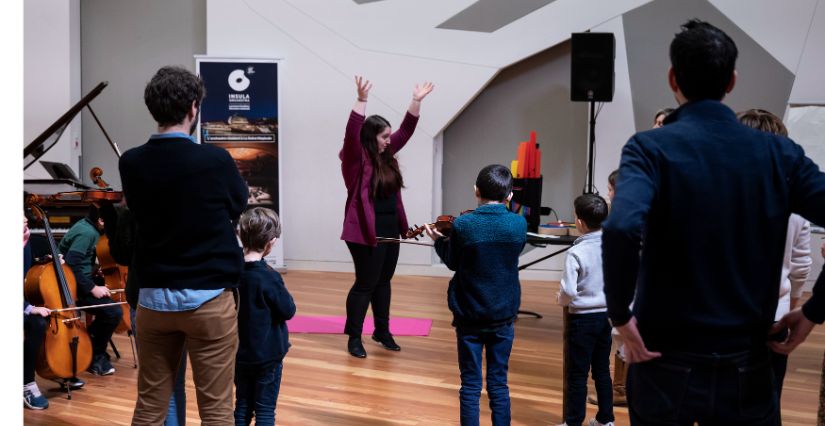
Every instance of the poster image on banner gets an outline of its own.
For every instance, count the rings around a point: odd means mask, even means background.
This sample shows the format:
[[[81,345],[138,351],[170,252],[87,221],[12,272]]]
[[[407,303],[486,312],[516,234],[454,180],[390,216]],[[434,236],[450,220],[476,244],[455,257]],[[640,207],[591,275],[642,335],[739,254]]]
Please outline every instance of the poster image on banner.
[[[274,61],[267,62],[247,60],[212,60],[205,58],[199,58],[198,72],[206,87],[206,96],[201,106],[199,133],[200,140],[204,143],[230,142],[278,143],[278,63]]]
[[[200,142],[212,144],[226,149],[234,160],[242,177],[246,183],[249,191],[248,208],[259,207],[269,208],[281,215],[279,134],[278,61],[273,59],[245,59],[196,56],[196,70],[204,83],[206,94],[201,106],[197,134]],[[280,238],[267,260],[276,266],[283,267],[283,247]]]

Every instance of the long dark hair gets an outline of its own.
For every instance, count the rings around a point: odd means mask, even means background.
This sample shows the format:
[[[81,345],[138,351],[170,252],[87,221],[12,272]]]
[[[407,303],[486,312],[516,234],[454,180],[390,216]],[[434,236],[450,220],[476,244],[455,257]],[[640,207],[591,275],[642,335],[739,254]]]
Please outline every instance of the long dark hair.
[[[378,115],[371,115],[365,121],[361,129],[360,136],[360,141],[369,154],[373,167],[373,174],[370,194],[373,199],[377,197],[383,198],[395,193],[403,187],[403,180],[395,154],[389,146],[379,155],[378,148],[377,136],[387,128],[391,127],[390,123],[384,118]]]

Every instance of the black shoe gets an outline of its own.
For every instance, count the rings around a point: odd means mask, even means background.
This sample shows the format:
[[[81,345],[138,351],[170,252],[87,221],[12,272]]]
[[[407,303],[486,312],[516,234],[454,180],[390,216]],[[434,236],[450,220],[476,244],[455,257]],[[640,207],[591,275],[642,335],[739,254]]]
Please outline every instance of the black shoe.
[[[348,344],[348,350],[351,355],[358,358],[366,358],[367,354],[363,345],[360,337],[349,337]]]
[[[92,363],[88,369],[89,372],[95,375],[102,376],[110,375],[114,373],[115,369],[105,355],[99,355],[94,357]]]
[[[388,350],[395,351],[400,351],[401,349],[399,345],[393,339],[392,335],[378,336],[374,334],[371,339],[377,342],[383,347]]]
[[[65,390],[68,386],[71,390],[76,390],[82,388],[86,384],[84,380],[75,377],[64,380],[66,381],[54,380],[61,385],[61,389]]]

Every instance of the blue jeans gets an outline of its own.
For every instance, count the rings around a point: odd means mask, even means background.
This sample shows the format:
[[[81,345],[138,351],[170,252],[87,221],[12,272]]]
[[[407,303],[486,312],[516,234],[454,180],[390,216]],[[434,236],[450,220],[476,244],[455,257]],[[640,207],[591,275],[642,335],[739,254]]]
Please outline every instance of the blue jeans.
[[[186,349],[183,350],[179,368],[177,372],[174,388],[170,401],[166,418],[164,424],[166,426],[177,426],[186,424],[186,403],[185,386],[186,364]],[[130,309],[130,316],[132,328],[132,332],[135,337],[135,342],[137,345],[136,332],[136,309]]]
[[[597,421],[604,424],[614,421],[612,394],[612,383],[609,371],[612,339],[611,329],[606,312],[584,314],[570,314],[566,334],[568,354],[564,364],[568,374],[567,389],[565,394],[567,411],[564,416],[567,426],[580,426],[585,419],[586,413],[587,381],[588,371],[590,371],[595,383],[598,403]]]
[[[234,414],[236,426],[248,426],[254,416],[257,426],[269,426],[275,424],[275,411],[282,373],[283,361],[279,360],[261,364],[236,364],[235,372],[236,402]]]
[[[699,354],[664,352],[662,357],[639,364],[631,364],[628,371],[627,394],[631,425],[694,425],[695,421],[700,425],[731,425],[772,426],[781,424],[773,372],[771,366],[771,356],[767,347],[761,347],[750,351],[731,354]]]
[[[486,387],[491,411],[492,422],[494,426],[510,425],[510,400],[507,382],[508,364],[514,338],[514,327],[512,323],[493,330],[463,330],[460,326],[456,328],[458,359],[461,380],[460,397],[460,418],[462,426],[473,425],[479,425],[479,402],[482,386],[482,352],[486,347],[487,375]]]

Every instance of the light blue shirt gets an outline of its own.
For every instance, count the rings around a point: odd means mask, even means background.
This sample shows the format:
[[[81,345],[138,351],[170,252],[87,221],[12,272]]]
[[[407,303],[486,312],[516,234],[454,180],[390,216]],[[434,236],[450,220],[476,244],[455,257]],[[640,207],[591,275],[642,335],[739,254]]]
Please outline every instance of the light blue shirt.
[[[220,295],[225,289],[211,289],[207,290],[185,289],[153,288],[141,288],[139,292],[139,306],[156,311],[171,312],[177,312],[197,309],[205,303]],[[196,144],[195,139],[190,135],[185,134],[181,132],[174,132],[172,133],[156,134],[149,139],[181,138],[187,138]]]

